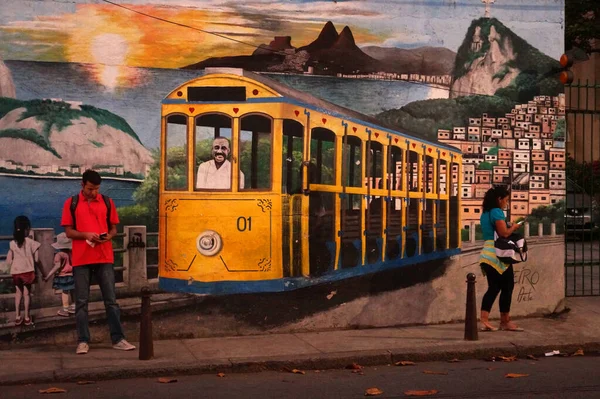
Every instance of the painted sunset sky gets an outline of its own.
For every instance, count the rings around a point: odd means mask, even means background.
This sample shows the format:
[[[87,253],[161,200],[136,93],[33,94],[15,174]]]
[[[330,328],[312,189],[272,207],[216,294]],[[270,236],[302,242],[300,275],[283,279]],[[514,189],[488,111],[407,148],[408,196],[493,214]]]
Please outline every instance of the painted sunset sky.
[[[350,26],[359,47],[370,45],[409,48],[424,46],[441,46],[456,51],[471,21],[483,16],[485,7],[480,0],[398,0],[338,1],[291,0],[205,1],[183,0],[115,0],[116,5],[98,0],[53,1],[3,0],[0,10],[0,58],[6,60],[70,62],[139,67],[178,68],[212,57],[251,54],[255,46],[269,43],[274,36],[289,35],[295,47],[308,44],[316,38],[326,21],[331,20],[339,31],[346,25]],[[564,0],[495,0],[490,13],[544,53],[557,59],[563,51],[562,35],[564,14]],[[144,16],[139,13],[170,21],[170,23]]]

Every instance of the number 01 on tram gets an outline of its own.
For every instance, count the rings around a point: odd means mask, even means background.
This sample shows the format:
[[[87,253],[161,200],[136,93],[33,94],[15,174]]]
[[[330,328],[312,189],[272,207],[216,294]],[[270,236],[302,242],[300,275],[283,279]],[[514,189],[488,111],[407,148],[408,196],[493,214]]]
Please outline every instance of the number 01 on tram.
[[[206,69],[203,75],[176,88],[162,102],[160,193],[160,226],[159,283],[161,288],[168,291],[214,294],[285,291],[404,266],[444,259],[460,251],[460,215],[461,153],[456,149],[427,141],[381,126],[372,118],[321,100],[260,75],[236,69]]]

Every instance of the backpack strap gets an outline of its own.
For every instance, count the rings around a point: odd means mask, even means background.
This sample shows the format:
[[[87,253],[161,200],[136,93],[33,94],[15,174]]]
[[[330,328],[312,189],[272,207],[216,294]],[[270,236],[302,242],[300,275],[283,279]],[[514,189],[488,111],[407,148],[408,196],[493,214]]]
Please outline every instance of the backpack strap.
[[[73,225],[73,229],[77,230],[76,225],[76,213],[75,211],[77,207],[79,199],[79,194],[72,196],[71,199],[70,209]]]
[[[73,223],[73,228],[77,231],[76,224],[76,213],[75,211],[77,207],[79,199],[79,194],[78,194],[71,197],[70,211]],[[111,203],[110,197],[100,194],[106,206],[107,212],[106,216],[107,222],[107,227],[110,231],[111,224],[110,222],[111,208],[112,208]]]
[[[111,201],[109,197],[102,194],[100,194],[102,197],[104,201],[107,211],[106,217],[107,221],[107,229],[110,230],[111,226],[110,220],[111,210]]]

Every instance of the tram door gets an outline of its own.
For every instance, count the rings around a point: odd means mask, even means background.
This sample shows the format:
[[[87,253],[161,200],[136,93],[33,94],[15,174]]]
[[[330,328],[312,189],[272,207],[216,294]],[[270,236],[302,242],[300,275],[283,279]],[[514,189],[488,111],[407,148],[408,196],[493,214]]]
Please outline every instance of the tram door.
[[[330,130],[319,128],[312,129],[309,145],[304,138],[305,129],[303,125],[295,121],[285,119],[283,123],[282,174],[282,239],[282,255],[284,276],[319,276],[333,270],[336,249],[335,244],[334,222],[335,193],[322,187],[335,185],[335,134]]]
[[[305,269],[303,258],[303,231],[306,227],[306,220],[304,210],[308,203],[303,191],[302,185],[303,181],[304,139],[304,126],[295,120],[283,119],[282,163],[282,185],[281,189],[282,207],[282,261],[284,277],[295,277],[303,275],[303,266]]]

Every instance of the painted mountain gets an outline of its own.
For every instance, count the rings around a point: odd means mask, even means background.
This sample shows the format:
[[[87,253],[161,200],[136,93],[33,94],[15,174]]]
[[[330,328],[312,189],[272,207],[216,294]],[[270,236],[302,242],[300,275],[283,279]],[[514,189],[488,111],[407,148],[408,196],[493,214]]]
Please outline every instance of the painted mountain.
[[[308,45],[298,48],[293,47],[291,36],[277,36],[268,45],[262,44],[250,55],[210,58],[198,63],[184,67],[186,69],[202,69],[208,67],[234,67],[259,72],[276,72],[303,73],[313,66],[313,73],[323,75],[334,75],[338,73],[350,74],[380,72],[435,74],[450,74],[454,64],[455,53],[447,49],[435,48],[401,49],[370,46],[362,49],[357,46],[352,31],[347,25],[339,34],[333,23],[329,21],[324,26],[317,38]]]
[[[467,126],[469,117],[486,113],[492,117],[500,117],[511,111],[516,104],[525,104],[537,95],[546,95],[555,96],[563,92],[563,86],[558,79],[559,63],[542,53],[509,29],[496,19],[482,18],[472,22],[458,51],[454,68],[452,85],[449,99],[435,99],[412,102],[399,109],[388,110],[375,116],[383,123],[413,132],[428,140],[437,141],[437,129],[450,129],[454,126]]]
[[[17,173],[34,175],[59,176],[80,175],[82,169],[94,168],[104,175],[113,175],[117,177],[143,178],[153,161],[150,151],[143,146],[136,134],[124,119],[108,111],[84,104],[76,104],[52,100],[35,100],[23,101],[0,96],[0,171],[8,173]]]
[[[465,38],[458,51],[454,69],[453,83],[450,95],[455,97],[473,94],[498,95],[509,97],[518,102],[525,103],[538,94],[547,95],[557,95],[563,89],[558,79],[560,65],[557,61],[542,53],[494,18],[483,18],[473,21],[466,34]]]

